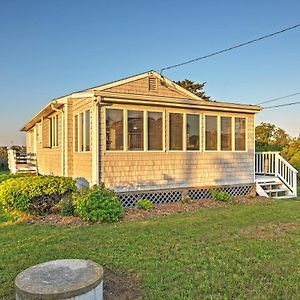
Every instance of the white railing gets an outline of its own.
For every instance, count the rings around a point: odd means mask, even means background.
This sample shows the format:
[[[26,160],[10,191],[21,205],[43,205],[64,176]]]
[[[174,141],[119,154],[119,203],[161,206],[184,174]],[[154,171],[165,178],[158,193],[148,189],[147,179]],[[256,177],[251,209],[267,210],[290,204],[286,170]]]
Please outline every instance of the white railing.
[[[255,173],[258,175],[272,175],[276,176],[281,179],[282,182],[292,191],[295,196],[297,196],[297,175],[298,171],[289,163],[281,156],[279,152],[255,152]]]
[[[9,169],[12,174],[17,174],[18,170],[24,168],[22,167],[26,167],[28,170],[32,170],[32,171],[36,170],[36,155],[33,153],[28,153],[18,152],[15,150],[8,150],[8,163]]]

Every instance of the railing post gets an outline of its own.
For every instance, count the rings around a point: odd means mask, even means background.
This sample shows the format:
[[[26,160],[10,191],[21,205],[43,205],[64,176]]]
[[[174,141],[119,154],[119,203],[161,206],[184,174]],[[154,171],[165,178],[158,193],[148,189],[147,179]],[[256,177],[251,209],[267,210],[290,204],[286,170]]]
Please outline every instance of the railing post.
[[[275,156],[275,176],[277,176],[279,172],[278,173],[279,163],[279,153],[276,153]]]
[[[16,160],[16,150],[10,150],[12,149],[8,150],[8,165],[9,169],[12,174],[16,174],[17,173]]]

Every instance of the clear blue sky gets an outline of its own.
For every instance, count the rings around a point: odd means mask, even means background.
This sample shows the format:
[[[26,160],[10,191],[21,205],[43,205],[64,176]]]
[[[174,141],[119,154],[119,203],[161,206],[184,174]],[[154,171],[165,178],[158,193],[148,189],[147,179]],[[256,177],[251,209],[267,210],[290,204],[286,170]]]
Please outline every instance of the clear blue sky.
[[[20,127],[51,99],[64,94],[152,69],[158,70],[162,67],[202,55],[282,29],[300,22],[300,2],[284,0],[222,1],[180,1],[174,0],[128,1],[50,0],[46,1],[30,0],[0,0],[0,101],[1,105],[0,122],[0,145],[10,145],[11,141],[17,144],[24,143],[24,134],[19,132]],[[224,101],[254,104],[262,100],[269,99],[300,91],[300,29],[203,61],[165,72],[170,79],[179,80],[186,78],[199,82],[207,82],[206,88],[207,94],[220,101]],[[257,117],[257,122],[271,122],[285,129],[291,134],[297,136],[300,131],[300,105],[263,112]],[[300,100],[300,96],[283,101]]]

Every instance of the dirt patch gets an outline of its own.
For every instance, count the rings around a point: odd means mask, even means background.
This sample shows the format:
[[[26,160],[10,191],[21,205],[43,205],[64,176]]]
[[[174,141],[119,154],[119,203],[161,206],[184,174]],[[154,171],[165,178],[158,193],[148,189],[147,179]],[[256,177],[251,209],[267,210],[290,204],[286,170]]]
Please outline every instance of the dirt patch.
[[[242,204],[246,205],[257,204],[271,204],[275,202],[271,198],[261,197],[243,197],[237,197],[230,203],[208,199],[193,201],[189,203],[184,204],[179,202],[175,203],[163,204],[154,205],[153,209],[147,211],[135,208],[126,209],[122,219],[125,220],[143,220],[151,217],[158,216],[164,216],[169,215],[175,213],[180,213],[193,211],[197,210],[201,208],[210,208],[223,207],[235,204]]]
[[[49,215],[37,216],[33,216],[25,218],[23,221],[38,224],[46,225],[65,226],[69,226],[71,225],[76,227],[86,225],[90,225],[90,223],[84,221],[78,217],[74,216],[62,216],[58,214],[47,214]]]
[[[245,196],[243,197],[239,197],[233,198],[232,202],[230,203],[208,199],[193,201],[189,203],[182,203],[180,202],[154,205],[153,209],[149,210],[143,210],[135,208],[126,209],[122,217],[121,221],[134,220],[144,220],[152,217],[159,216],[165,216],[176,213],[181,213],[194,211],[202,208],[204,209],[220,207],[225,207],[231,205],[241,204],[245,205],[260,204],[270,204],[274,203],[274,199],[263,197],[257,197]],[[61,226],[85,226],[93,224],[82,220],[78,217],[74,216],[61,216],[58,211],[53,211],[49,215],[25,217],[24,221],[39,224]]]
[[[109,300],[129,300],[142,299],[145,293],[138,287],[137,282],[122,273],[113,271],[107,268],[104,268],[104,299]]]
[[[267,239],[271,239],[286,235],[298,228],[300,228],[300,224],[298,223],[282,223],[280,224],[268,224],[263,226],[244,228],[239,231],[239,235],[247,237],[250,238]]]

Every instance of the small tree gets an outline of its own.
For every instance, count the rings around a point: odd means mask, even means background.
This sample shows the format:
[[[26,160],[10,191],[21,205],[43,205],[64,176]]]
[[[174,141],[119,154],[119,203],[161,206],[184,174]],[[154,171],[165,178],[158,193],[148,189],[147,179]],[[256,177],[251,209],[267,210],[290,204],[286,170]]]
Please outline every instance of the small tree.
[[[202,91],[206,83],[207,82],[201,83],[196,83],[193,81],[187,79],[183,79],[185,80],[175,82],[175,83],[189,91],[199,97],[206,101],[211,101],[210,97],[206,95],[204,91]]]

